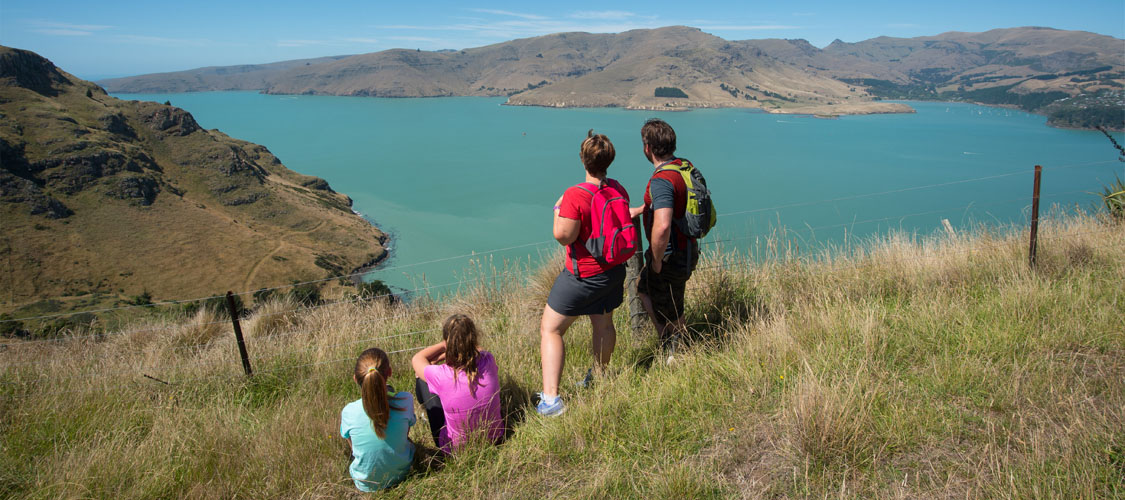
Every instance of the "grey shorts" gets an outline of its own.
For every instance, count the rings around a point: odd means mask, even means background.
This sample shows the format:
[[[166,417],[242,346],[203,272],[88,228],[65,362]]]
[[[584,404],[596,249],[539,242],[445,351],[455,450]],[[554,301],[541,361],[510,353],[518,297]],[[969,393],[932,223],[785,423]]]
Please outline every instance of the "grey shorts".
[[[578,316],[609,313],[623,303],[626,265],[619,265],[604,273],[584,278],[579,278],[564,268],[555,280],[547,300],[547,305],[557,313],[567,316]]]

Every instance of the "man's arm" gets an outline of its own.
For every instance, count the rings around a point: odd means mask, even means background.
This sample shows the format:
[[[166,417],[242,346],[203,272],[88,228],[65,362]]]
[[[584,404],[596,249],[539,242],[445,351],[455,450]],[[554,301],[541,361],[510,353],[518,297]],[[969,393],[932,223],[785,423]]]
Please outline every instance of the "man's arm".
[[[672,222],[675,200],[673,183],[667,179],[660,177],[655,177],[650,181],[649,188],[651,195],[653,214],[652,227],[650,237],[650,249],[653,259],[651,267],[654,272],[659,273],[662,268],[662,259],[666,251],[672,235]]]
[[[652,236],[650,246],[653,259],[651,265],[653,272],[660,273],[662,266],[662,259],[671,237],[671,232],[673,208],[659,208],[653,211],[653,217]]]

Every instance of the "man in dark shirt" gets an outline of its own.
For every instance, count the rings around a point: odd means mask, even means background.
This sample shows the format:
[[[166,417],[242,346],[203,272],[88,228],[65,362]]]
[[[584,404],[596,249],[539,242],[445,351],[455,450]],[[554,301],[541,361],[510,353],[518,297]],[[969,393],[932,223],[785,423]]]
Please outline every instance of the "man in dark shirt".
[[[638,284],[638,293],[660,336],[661,346],[668,352],[670,360],[686,329],[684,314],[684,299],[686,284],[697,262],[699,253],[697,241],[682,234],[674,221],[683,219],[687,206],[687,187],[679,171],[675,168],[663,170],[667,166],[681,167],[686,160],[675,157],[676,137],[673,128],[661,119],[649,119],[641,129],[645,157],[653,165],[655,170],[645,190],[643,206],[632,208],[633,217],[644,214],[644,225],[650,246],[645,253],[645,266],[642,270]]]

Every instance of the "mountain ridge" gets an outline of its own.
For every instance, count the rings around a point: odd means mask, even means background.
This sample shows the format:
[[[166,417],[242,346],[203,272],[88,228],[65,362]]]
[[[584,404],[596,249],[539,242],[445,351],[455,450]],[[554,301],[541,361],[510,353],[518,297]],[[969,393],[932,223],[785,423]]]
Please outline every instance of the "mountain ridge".
[[[1117,57],[1122,40],[1094,33],[1041,27],[1004,28],[980,32],[950,32],[915,38],[878,37],[853,43],[836,40],[821,50],[804,40],[762,39],[729,41],[684,25],[611,34],[557,33],[455,51],[428,51],[397,49],[288,66],[257,79],[245,78],[237,90],[258,90],[266,93],[390,97],[507,96],[507,104],[558,107],[621,107],[633,109],[685,109],[715,107],[756,108],[775,113],[842,114],[912,111],[905,105],[877,101],[885,99],[921,99],[958,100],[1016,106],[1053,116],[1063,111],[1092,107],[1112,109],[1123,96],[1125,64]],[[111,92],[129,92],[154,83],[155,75],[102,81]],[[193,78],[206,80],[198,89],[218,86],[194,70],[174,74],[177,83],[161,90],[169,90]],[[1061,110],[1046,106],[1091,93],[1098,95]],[[688,97],[656,97],[655,88],[674,87]],[[1110,120],[1109,126],[1120,129],[1122,124]]]

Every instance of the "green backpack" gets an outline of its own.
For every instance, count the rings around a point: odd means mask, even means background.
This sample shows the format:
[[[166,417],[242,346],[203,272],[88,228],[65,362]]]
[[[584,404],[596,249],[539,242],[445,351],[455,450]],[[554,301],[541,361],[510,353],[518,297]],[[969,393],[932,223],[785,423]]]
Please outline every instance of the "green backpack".
[[[704,238],[715,225],[717,220],[717,212],[714,206],[710,191],[702,174],[689,160],[677,158],[680,162],[679,166],[670,163],[662,167],[659,171],[674,170],[679,172],[687,188],[687,204],[684,219],[675,220],[675,224],[682,234],[690,238]]]

